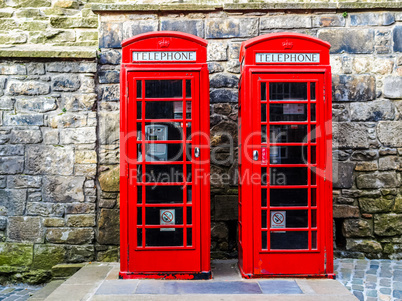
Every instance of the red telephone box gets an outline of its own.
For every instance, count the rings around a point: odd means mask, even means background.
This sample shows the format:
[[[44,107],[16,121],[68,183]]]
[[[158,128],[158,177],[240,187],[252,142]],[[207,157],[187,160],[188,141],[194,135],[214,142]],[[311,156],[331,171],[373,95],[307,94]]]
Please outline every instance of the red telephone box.
[[[210,158],[209,143],[209,90],[208,71],[206,61],[206,41],[193,35],[176,32],[153,32],[136,36],[122,42],[121,89],[121,162],[120,167],[121,253],[120,278],[159,278],[210,279],[210,213],[209,162]]]
[[[300,276],[333,277],[332,198],[332,158],[331,149],[332,139],[331,116],[331,71],[329,63],[329,52],[330,44],[306,35],[287,33],[275,33],[257,37],[242,43],[240,54],[241,70],[239,112],[239,148],[241,152],[239,156],[239,265],[243,277]]]

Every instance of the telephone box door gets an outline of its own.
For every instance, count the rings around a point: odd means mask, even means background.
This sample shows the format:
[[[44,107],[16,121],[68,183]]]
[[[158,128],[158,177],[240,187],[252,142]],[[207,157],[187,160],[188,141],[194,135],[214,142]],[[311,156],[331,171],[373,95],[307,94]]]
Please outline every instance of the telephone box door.
[[[200,208],[200,186],[191,181],[194,170],[199,170],[199,160],[194,155],[194,150],[198,143],[198,135],[192,135],[199,132],[199,72],[129,72],[128,77],[129,91],[136,91],[129,95],[129,111],[134,113],[128,124],[130,133],[136,133],[136,137],[130,139],[128,145],[128,156],[135,159],[129,165],[130,174],[129,199],[136,200],[135,205],[130,207],[129,229],[137,229],[129,232],[130,250],[129,269],[138,272],[163,272],[167,271],[192,272],[200,270],[200,230],[198,221]]]
[[[261,109],[256,111],[252,131],[261,134],[254,137],[253,164],[253,174],[259,174],[261,182],[253,187],[253,215],[258,218],[254,225],[254,275],[279,274],[283,275],[302,274],[325,274],[325,232],[322,225],[328,211],[323,200],[324,177],[322,173],[326,168],[324,158],[325,154],[324,85],[324,74],[317,73],[269,74],[252,74],[252,94],[258,96],[253,98],[254,103],[252,107]]]

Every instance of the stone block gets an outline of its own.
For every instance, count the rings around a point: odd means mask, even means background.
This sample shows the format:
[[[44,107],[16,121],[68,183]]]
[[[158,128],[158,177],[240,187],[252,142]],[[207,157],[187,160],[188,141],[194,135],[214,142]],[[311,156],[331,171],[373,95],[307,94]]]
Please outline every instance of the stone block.
[[[114,23],[101,22],[99,29],[99,47],[102,48],[121,48],[121,43],[123,39],[123,25],[122,23],[118,23],[112,22]]]
[[[369,162],[357,162],[355,168],[356,171],[374,171],[378,170],[378,163],[376,161],[373,161]]]
[[[373,224],[371,221],[364,219],[345,219],[343,225],[343,235],[346,237],[372,237],[373,235]]]
[[[43,228],[41,224],[40,217],[17,216],[11,217],[11,215],[8,219],[8,239],[12,241],[25,242],[43,243],[44,239],[43,232],[44,232]]]
[[[8,217],[4,216],[0,216],[0,230],[2,231],[6,230],[8,221]]]
[[[353,171],[355,164],[351,162],[334,162],[333,167],[334,165],[333,172],[333,187],[336,188],[351,188],[353,185]]]
[[[101,209],[98,221],[98,233],[97,242],[101,244],[106,244],[119,245],[120,241],[120,230],[119,226],[120,214],[118,209]]]
[[[341,148],[368,148],[374,143],[369,135],[369,131],[372,129],[369,124],[361,123],[347,123],[344,122],[340,123],[333,123],[333,140],[336,145]]]
[[[96,164],[76,164],[75,167],[75,175],[77,175],[89,177],[94,178],[96,174]]]
[[[64,145],[75,144],[84,144],[95,143],[96,141],[96,128],[92,127],[85,127],[83,128],[67,128],[60,131],[60,143]]]
[[[369,253],[381,253],[382,251],[382,247],[380,243],[374,240],[351,239],[350,239],[347,239],[346,248],[346,250],[351,251]]]
[[[33,62],[31,62],[27,64],[26,67],[29,75],[44,75],[45,73],[45,64],[43,63]]]
[[[102,173],[101,174],[99,178],[100,188],[101,186],[102,191],[112,192],[116,191],[120,191],[120,187],[119,183],[120,179],[120,170],[119,166],[117,166],[113,168],[112,169]]]
[[[60,75],[58,76],[54,76],[52,79],[52,87],[53,91],[64,92],[72,92],[76,91],[80,88],[81,84],[80,78],[76,76],[70,75]]]
[[[109,85],[107,86],[103,85],[101,86],[100,87],[100,97],[102,101],[109,102],[116,102],[120,100],[120,89],[119,85]]]
[[[397,25],[396,27],[395,25],[393,32],[394,50],[396,52],[402,52],[402,25]]]
[[[101,145],[105,145],[118,144],[120,137],[120,112],[99,112],[99,142]]]
[[[42,187],[43,201],[45,202],[60,203],[83,202],[84,200],[83,188],[85,177],[69,176],[71,177],[63,176],[45,176],[43,180],[43,189]]]
[[[274,29],[279,28],[284,28],[288,29],[293,28],[312,28],[312,21],[311,16],[307,15],[277,15],[275,16],[262,17],[260,23],[260,30]]]
[[[77,214],[94,213],[95,211],[95,204],[89,203],[72,203],[66,205],[66,214]]]
[[[24,158],[22,157],[16,157],[12,156],[14,157],[0,157],[0,175],[5,174],[18,174],[23,172],[24,164]]]
[[[13,113],[5,112],[4,115],[3,125],[10,126],[32,126],[36,125],[39,126],[44,125],[44,116],[41,114],[17,114],[17,115]]]
[[[379,156],[378,151],[373,149],[368,149],[370,150],[357,150],[352,153],[351,158],[352,161],[370,161],[378,158]]]
[[[59,143],[59,131],[56,129],[51,129],[42,127],[43,143],[45,144],[58,145]]]
[[[72,246],[70,250],[69,249],[68,257],[67,261],[70,262],[74,263],[85,262],[89,262],[94,260],[95,253],[94,246],[90,245],[85,245],[81,246]]]
[[[207,50],[207,61],[226,61],[227,59],[227,49],[228,47],[227,42],[221,41],[212,41],[208,43]]]
[[[355,218],[360,217],[360,211],[358,207],[357,206],[345,205],[334,205],[333,208],[333,218]]]
[[[402,121],[382,121],[378,123],[377,128],[377,133],[379,141],[385,146],[390,147],[402,147],[402,137],[400,134],[402,131]]]
[[[36,81],[11,81],[8,85],[8,90],[7,94],[12,96],[25,95],[32,96],[45,95],[50,93],[50,85],[47,83]]]
[[[60,217],[64,216],[65,212],[65,204],[50,203],[36,202],[28,202],[26,206],[26,211],[27,215],[34,216],[41,216],[46,217],[53,216]]]
[[[390,212],[392,209],[394,205],[394,199],[392,198],[386,198],[383,197],[379,198],[359,198],[359,205],[362,212],[367,213],[373,213]]]
[[[400,183],[400,182],[397,177],[396,172],[376,172],[378,173],[362,174],[358,175],[356,178],[357,187],[360,189],[371,189],[386,188],[399,187]]]
[[[69,17],[62,16],[60,16],[55,17],[50,17],[50,25],[54,28],[64,28],[62,29],[69,28],[96,28],[98,25],[98,20],[97,18],[89,17],[91,18],[85,17],[77,17],[67,16]]]
[[[60,61],[54,61],[56,62],[52,62],[46,63],[46,71],[48,72],[65,73],[95,73],[97,70],[97,66],[95,62],[88,62],[82,61],[82,62]]]
[[[218,221],[237,220],[238,216],[238,196],[234,195],[216,195],[214,198],[215,216],[214,220]]]
[[[204,20],[199,20],[193,19],[189,20],[183,19],[166,19],[162,18],[160,26],[162,31],[166,30],[169,31],[178,31],[191,34],[199,37],[204,38],[205,33],[204,32]],[[157,26],[157,21],[153,21],[156,22],[156,28]]]
[[[0,145],[0,156],[20,156],[24,155],[24,146],[22,145]]]
[[[42,134],[40,130],[24,129],[13,129],[11,133],[10,140],[9,142],[13,144],[34,144],[42,142]]]
[[[374,76],[366,75],[333,75],[332,82],[332,89],[334,101],[367,101],[375,99],[376,95],[376,82]]]
[[[126,21],[124,22],[122,27],[123,31],[123,37],[122,35],[123,40],[137,35],[140,34],[148,32],[153,32],[158,30],[158,20],[153,20],[147,19],[149,20],[140,20]],[[115,48],[117,47],[113,47],[109,46],[108,48]],[[100,36],[103,38],[106,38],[104,37]]]
[[[13,110],[14,108],[14,104],[15,100],[14,98],[6,97],[2,97],[4,98],[0,98],[0,110]],[[0,90],[1,92],[1,88]]]
[[[49,127],[50,126],[53,128],[72,128],[85,127],[87,124],[87,115],[85,114],[66,113],[64,114],[50,115],[48,118]]]
[[[371,13],[363,13],[351,14],[350,17],[350,26],[370,26],[389,25],[395,22],[394,14],[390,13],[374,13],[369,12]]]
[[[402,215],[393,213],[389,213],[391,214],[378,214],[374,216],[374,232],[376,235],[383,236],[390,236],[401,235],[402,233]]]
[[[119,65],[121,62],[121,51],[113,49],[101,49],[100,53],[99,54],[99,63],[102,64]]]
[[[71,276],[74,274],[84,266],[86,264],[80,263],[76,263],[74,264],[58,264],[52,267],[52,276],[56,278],[66,278]]]
[[[18,267],[23,269],[25,267],[29,267],[32,265],[33,255],[33,244],[19,243],[11,243],[8,242],[4,243],[0,243],[0,272],[3,267],[11,266],[12,267]]]
[[[105,251],[98,251],[97,254],[97,261],[108,262],[115,262],[119,261],[119,248],[117,247],[110,247]]]
[[[363,53],[361,54],[373,53],[374,49],[374,29],[351,29],[323,29],[318,32],[318,38],[328,42],[332,45],[331,46],[330,53],[340,53],[344,52],[349,53]]]
[[[356,103],[354,102],[350,104],[350,112],[352,121],[372,121],[389,120],[393,120],[395,117],[395,107],[391,101],[387,100],[378,100],[370,102],[362,102]]]
[[[227,89],[213,89],[210,93],[210,99],[211,103],[237,103],[238,101],[238,92],[237,90]]]
[[[394,156],[387,156],[385,157],[380,157],[379,160],[379,170],[401,170],[402,168],[402,164],[400,157]]]
[[[239,59],[241,44],[240,42],[233,42],[229,43],[229,59],[233,59],[238,61]]]
[[[8,180],[7,182],[8,188],[12,188],[16,189],[23,188],[40,188],[42,184],[42,177],[40,176],[19,175],[14,175],[16,176],[8,176]]]
[[[98,74],[98,79],[100,84],[110,84],[119,83],[120,81],[120,73],[119,71],[111,70],[107,70],[105,71],[99,71]]]
[[[229,19],[217,18],[206,19],[206,38],[213,39],[229,38],[248,37],[253,37],[258,35],[258,18],[231,18]]]
[[[97,156],[95,151],[93,150],[77,150],[75,153],[75,162],[78,163],[82,164],[97,163]]]
[[[210,74],[218,72],[220,72],[224,71],[224,69],[221,64],[220,64],[216,62],[208,62],[208,69]],[[0,105],[1,103],[1,98],[0,100]]]
[[[231,75],[222,73],[220,73],[211,77],[210,82],[210,87],[213,88],[224,88],[222,87],[231,88],[237,88],[238,86],[238,80],[239,80],[235,75]]]
[[[389,76],[384,79],[383,84],[384,82],[384,97],[394,99],[398,99],[402,98],[402,77],[397,77]],[[402,44],[402,39],[401,42]]]
[[[44,97],[36,97],[35,99],[29,98],[20,98],[16,99],[15,105],[15,109],[19,112],[29,113],[30,112],[36,112],[43,113],[51,111],[57,109],[56,100],[55,98],[47,96],[42,96]]]
[[[73,228],[80,227],[93,227],[96,225],[95,220],[95,215],[93,214],[81,214],[79,215],[68,215],[66,221],[66,225],[69,227],[75,227]]]
[[[26,66],[23,64],[4,63],[1,63],[0,66],[0,74],[3,75],[26,75],[27,73]]]
[[[346,23],[346,18],[344,18],[341,14],[338,14],[334,15],[324,15],[314,16],[312,21],[314,27],[344,27]]]
[[[61,227],[65,226],[65,223],[64,218],[53,217],[43,218],[43,225],[46,227]]]
[[[0,176],[0,188],[6,188],[7,183],[7,179],[6,176]]]
[[[2,189],[0,192],[0,208],[3,207],[0,211],[0,215],[13,216],[21,216],[24,214],[27,194],[25,189]],[[4,208],[5,211],[1,210]]]
[[[94,238],[94,230],[91,228],[51,228],[46,230],[46,241],[51,243],[62,244],[71,244],[75,245],[86,244],[92,243]]]
[[[237,60],[229,60],[226,65],[226,70],[229,72],[233,73],[240,74],[240,62]]]
[[[73,147],[69,146],[61,147],[46,145],[26,145],[25,164],[25,172],[28,174],[47,174],[70,175],[73,173],[74,161],[74,156]]]
[[[34,245],[34,254],[32,268],[36,269],[49,270],[54,266],[65,261],[66,255],[66,251],[63,246],[44,244]]]

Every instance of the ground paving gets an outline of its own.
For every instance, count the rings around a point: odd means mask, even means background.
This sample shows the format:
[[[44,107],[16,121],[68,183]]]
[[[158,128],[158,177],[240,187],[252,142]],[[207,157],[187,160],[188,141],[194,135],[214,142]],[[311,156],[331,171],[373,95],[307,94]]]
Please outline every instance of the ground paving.
[[[17,285],[1,285],[0,288],[0,300],[3,301],[23,301],[27,300],[36,292],[43,288],[43,285],[39,285],[35,286],[31,285],[19,284]]]

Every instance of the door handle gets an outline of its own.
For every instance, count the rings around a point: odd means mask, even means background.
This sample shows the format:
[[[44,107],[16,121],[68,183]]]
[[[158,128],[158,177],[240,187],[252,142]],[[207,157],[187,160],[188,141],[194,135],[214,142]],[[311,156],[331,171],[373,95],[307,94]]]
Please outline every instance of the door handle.
[[[254,161],[258,161],[259,157],[259,154],[257,150],[254,150],[253,153],[253,159]]]
[[[198,147],[195,147],[194,150],[194,155],[197,159],[200,155],[200,151]]]

